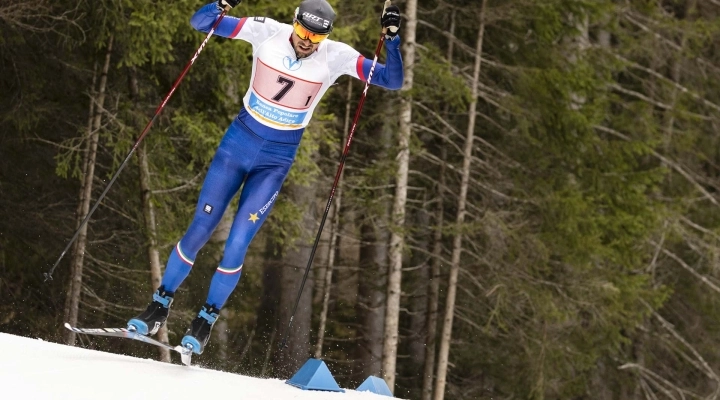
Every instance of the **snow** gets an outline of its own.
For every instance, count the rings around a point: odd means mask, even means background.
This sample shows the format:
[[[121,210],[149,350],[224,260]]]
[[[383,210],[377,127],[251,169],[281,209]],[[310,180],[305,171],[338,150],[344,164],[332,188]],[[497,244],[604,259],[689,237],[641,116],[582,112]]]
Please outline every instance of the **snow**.
[[[106,400],[121,399],[222,400],[226,398],[248,400],[284,400],[288,399],[341,400],[382,400],[391,398],[368,392],[359,392],[345,388],[345,393],[303,390],[287,384],[284,380],[255,378],[192,366],[191,367],[93,350],[85,349],[23,337],[0,333],[0,346],[3,350],[0,356],[0,399],[101,399]],[[138,342],[139,346],[146,345]]]

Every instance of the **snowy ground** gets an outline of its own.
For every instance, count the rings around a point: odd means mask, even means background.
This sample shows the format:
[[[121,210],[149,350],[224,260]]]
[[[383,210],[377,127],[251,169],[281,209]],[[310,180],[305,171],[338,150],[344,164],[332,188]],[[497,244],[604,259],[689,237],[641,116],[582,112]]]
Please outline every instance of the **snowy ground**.
[[[346,389],[345,393],[302,390],[276,379],[261,379],[195,367],[189,367],[127,356],[79,348],[33,339],[0,333],[0,346],[3,350],[0,356],[0,399],[96,399],[109,400],[118,399],[221,400],[225,399],[260,400],[312,399],[317,400],[382,400],[391,398],[368,392],[362,392]]]

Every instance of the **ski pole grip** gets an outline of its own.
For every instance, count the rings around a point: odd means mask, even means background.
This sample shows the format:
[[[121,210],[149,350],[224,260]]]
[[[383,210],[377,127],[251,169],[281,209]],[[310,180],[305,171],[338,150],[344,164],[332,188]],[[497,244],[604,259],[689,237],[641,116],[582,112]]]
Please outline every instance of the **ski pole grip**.
[[[386,8],[390,6],[391,4],[391,0],[386,0],[384,3],[383,10],[381,15],[384,15],[385,13]],[[384,36],[387,32],[388,27],[383,27],[382,29],[382,33]]]

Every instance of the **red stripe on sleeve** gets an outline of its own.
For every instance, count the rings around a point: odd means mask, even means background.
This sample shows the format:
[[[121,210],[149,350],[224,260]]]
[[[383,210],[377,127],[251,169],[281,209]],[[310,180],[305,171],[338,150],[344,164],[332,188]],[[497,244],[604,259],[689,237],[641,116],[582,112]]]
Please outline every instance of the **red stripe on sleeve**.
[[[242,28],[247,19],[248,18],[244,17],[239,20],[235,28],[231,34],[230,37],[233,38],[237,35]]]
[[[366,78],[363,71],[363,67],[365,58],[364,56],[360,55],[357,60],[356,67],[356,71],[358,76],[362,81],[366,81]]]

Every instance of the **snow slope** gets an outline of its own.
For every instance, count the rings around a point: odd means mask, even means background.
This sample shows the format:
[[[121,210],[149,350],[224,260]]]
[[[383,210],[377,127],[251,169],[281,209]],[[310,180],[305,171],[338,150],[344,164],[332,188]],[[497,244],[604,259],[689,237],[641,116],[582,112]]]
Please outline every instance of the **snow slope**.
[[[0,393],[0,399],[99,399],[106,400],[121,399],[180,400],[184,399],[201,400],[284,400],[288,399],[309,400],[382,400],[391,398],[368,392],[360,392],[346,389],[345,393],[301,390],[278,379],[260,379],[192,366],[188,367],[151,360],[79,348],[12,335],[0,333]]]

